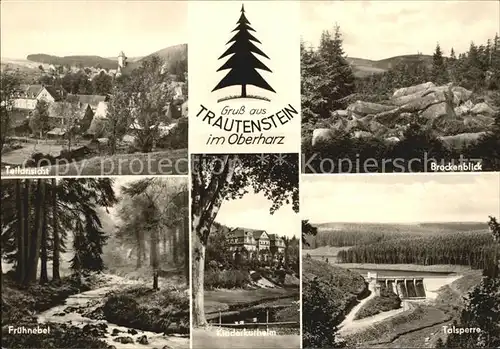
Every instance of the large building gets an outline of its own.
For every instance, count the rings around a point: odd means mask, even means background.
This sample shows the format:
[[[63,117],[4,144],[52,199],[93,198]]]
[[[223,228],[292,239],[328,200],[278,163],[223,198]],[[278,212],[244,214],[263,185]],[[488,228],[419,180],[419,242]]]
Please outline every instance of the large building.
[[[235,228],[228,232],[227,238],[230,246],[230,251],[235,252],[248,252],[248,257],[251,258],[256,256],[262,260],[266,260],[271,256],[275,257],[279,254],[284,254],[285,246],[283,239],[275,234],[269,234],[265,231],[245,228]]]

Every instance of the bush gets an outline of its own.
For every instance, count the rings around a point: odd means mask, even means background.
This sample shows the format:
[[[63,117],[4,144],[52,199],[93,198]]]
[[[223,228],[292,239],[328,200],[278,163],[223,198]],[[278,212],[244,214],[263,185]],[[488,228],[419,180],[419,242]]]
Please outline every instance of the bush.
[[[228,270],[207,270],[205,274],[204,283],[205,288],[209,290],[211,289],[220,288],[230,289],[239,288],[243,288],[250,284],[251,280],[248,272],[243,270],[230,269]]]
[[[175,290],[171,290],[167,289],[158,291],[143,287],[139,287],[110,295],[101,309],[105,319],[110,322],[119,325],[149,331],[160,333],[179,333],[184,334],[189,333],[189,300],[186,293]]]

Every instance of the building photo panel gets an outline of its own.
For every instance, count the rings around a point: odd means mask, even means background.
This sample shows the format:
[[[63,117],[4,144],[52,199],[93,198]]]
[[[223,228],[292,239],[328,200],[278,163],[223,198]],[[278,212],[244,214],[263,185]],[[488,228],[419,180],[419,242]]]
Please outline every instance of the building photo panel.
[[[301,1],[301,34],[302,151],[305,159],[302,173],[374,173],[397,172],[475,172],[499,170],[498,150],[500,139],[499,117],[500,107],[500,78],[499,3],[494,1],[430,1],[420,2],[398,1]],[[481,21],[465,21],[471,14]]]
[[[157,177],[122,176],[94,178],[53,178],[1,179],[2,275],[2,335],[1,348],[190,348],[190,304],[189,201],[188,180],[187,176]]]
[[[498,221],[500,214],[500,173],[466,174],[450,173],[446,174],[306,176],[301,180],[302,254],[302,304],[303,348],[357,347],[368,348],[463,348],[496,347],[500,344],[500,337],[498,332],[500,300],[500,275],[499,271],[500,229]]]
[[[2,105],[2,157],[1,176],[47,175],[58,176],[99,175],[187,175],[188,164],[187,77],[187,3],[182,1],[144,2],[135,1],[63,2],[52,0],[44,2],[18,1],[2,2],[2,52],[1,59]],[[25,22],[37,23],[26,27]]]
[[[191,154],[191,187],[192,319],[193,329],[192,338],[193,348],[300,348],[300,259],[299,174],[298,153],[269,153],[265,154]]]

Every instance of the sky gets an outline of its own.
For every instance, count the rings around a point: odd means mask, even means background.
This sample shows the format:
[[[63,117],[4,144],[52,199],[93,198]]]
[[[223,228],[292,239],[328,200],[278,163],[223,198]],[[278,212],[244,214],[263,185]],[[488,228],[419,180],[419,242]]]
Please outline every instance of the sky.
[[[453,46],[457,54],[467,50],[471,41],[481,44],[485,44],[488,38],[492,39],[500,27],[500,2],[488,0],[458,1],[427,1],[423,0],[409,1],[378,1],[301,1],[301,30],[303,39],[315,46],[319,43],[322,30],[331,30],[337,22],[344,37],[344,50],[348,56],[376,60],[407,54],[432,54],[438,41],[447,56]]]
[[[284,205],[272,215],[268,212],[272,203],[265,198],[263,194],[255,194],[252,191],[239,200],[224,201],[216,218],[216,221],[229,227],[233,228],[238,227],[245,228],[266,230],[270,234],[277,234],[281,236],[295,237],[299,238],[301,226],[299,214],[294,212],[291,205]]]
[[[465,174],[450,173],[448,174],[433,174],[363,175],[303,176],[300,186],[301,196],[301,215],[303,219],[308,219],[313,223],[341,222],[358,223],[406,223],[429,222],[487,222],[489,214],[500,218],[500,173]]]
[[[1,0],[1,56],[7,58],[24,59],[28,54],[43,53],[61,56],[70,55],[96,55],[104,57],[116,57],[122,49],[128,57],[144,56],[173,45],[187,43],[187,1],[128,1],[90,0],[86,1],[76,0],[54,0],[50,1],[36,0]]]

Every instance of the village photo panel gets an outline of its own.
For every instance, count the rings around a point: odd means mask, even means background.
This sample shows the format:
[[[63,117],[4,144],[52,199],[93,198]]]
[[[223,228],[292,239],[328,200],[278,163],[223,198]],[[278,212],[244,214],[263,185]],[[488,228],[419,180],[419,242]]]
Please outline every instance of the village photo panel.
[[[2,47],[1,70],[2,92],[2,159],[1,176],[48,175],[52,176],[135,175],[188,175],[187,62],[187,1],[135,1],[63,2],[51,0],[46,2],[20,1],[2,2]],[[17,20],[22,17],[37,24],[35,28],[27,27]]]
[[[360,347],[367,348],[383,347],[398,348],[460,348],[497,347],[500,342],[497,310],[500,306],[500,274],[499,270],[500,228],[498,221],[500,214],[500,173],[496,172],[478,173],[348,175],[329,176],[303,175],[301,182],[302,254],[302,331],[304,348]]]
[[[112,348],[123,347],[190,348],[190,276],[189,225],[189,193],[187,176],[142,177],[136,176],[92,178],[33,178],[1,180],[2,220],[2,323],[4,328],[1,343],[2,348]]]
[[[299,189],[299,155],[295,153],[264,153],[260,154],[191,154],[191,208],[192,312],[192,348],[300,348],[300,244]]]
[[[500,61],[499,18],[500,4],[495,1],[431,1],[419,2],[397,1],[301,1],[301,44],[302,150],[305,165],[301,168],[303,173],[348,173],[500,171],[498,150],[500,139]],[[464,21],[472,14],[481,21]]]

